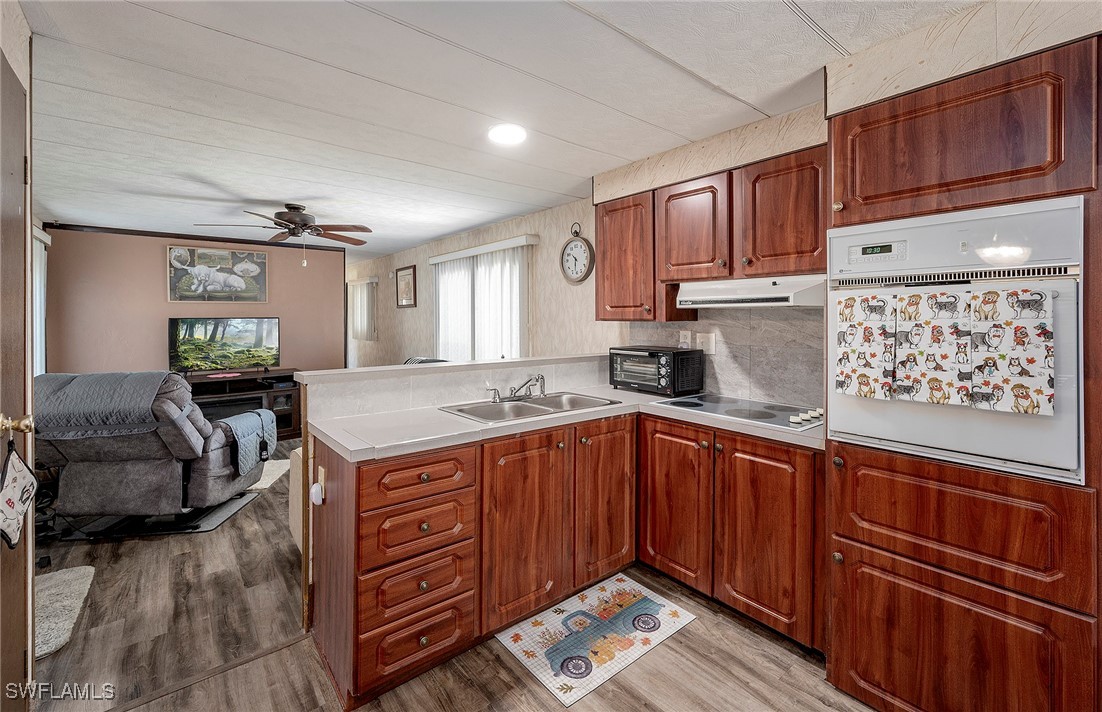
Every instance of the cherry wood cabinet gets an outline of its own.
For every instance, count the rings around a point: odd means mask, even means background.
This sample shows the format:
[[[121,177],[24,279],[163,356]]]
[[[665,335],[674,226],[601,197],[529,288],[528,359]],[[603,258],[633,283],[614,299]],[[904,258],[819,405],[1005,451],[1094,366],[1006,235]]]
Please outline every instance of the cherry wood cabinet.
[[[656,297],[653,193],[647,192],[596,205],[596,243],[595,248],[596,320],[655,320]]]
[[[732,274],[731,257],[730,174],[726,172],[661,188],[655,191],[655,265],[660,283],[728,277]]]
[[[967,712],[983,710],[1074,712],[1096,709],[1096,620],[899,556],[836,538],[833,542],[833,605],[831,653],[828,657],[828,682],[877,709],[890,711]]]
[[[715,438],[714,597],[753,618],[806,645],[812,643],[813,603],[814,469],[815,461],[813,452],[755,439],[718,433]]]
[[[581,424],[575,428],[574,495],[574,586],[580,588],[628,565],[635,559],[635,523],[636,417],[630,416]]]
[[[1098,569],[1095,490],[991,472],[840,443],[831,443],[828,470],[831,507],[830,524],[833,533],[1088,613],[1097,612]]]
[[[833,226],[838,226],[1085,191],[1096,187],[1098,38],[1093,38],[1031,56],[833,117],[829,123],[833,181]]]
[[[482,577],[482,625],[484,632],[491,632],[558,600],[572,589],[574,573],[570,558],[573,521],[572,508],[573,487],[568,464],[572,461],[574,449],[570,429],[555,429],[488,443],[483,446]]]
[[[712,560],[713,464],[711,442],[714,436],[712,431],[653,418],[640,418],[639,495],[639,559],[691,587],[710,595],[712,591]]]
[[[827,146],[823,145],[741,167],[731,173],[732,213],[733,274],[737,277],[747,277],[816,273],[826,272],[826,229],[829,221],[828,156]]]

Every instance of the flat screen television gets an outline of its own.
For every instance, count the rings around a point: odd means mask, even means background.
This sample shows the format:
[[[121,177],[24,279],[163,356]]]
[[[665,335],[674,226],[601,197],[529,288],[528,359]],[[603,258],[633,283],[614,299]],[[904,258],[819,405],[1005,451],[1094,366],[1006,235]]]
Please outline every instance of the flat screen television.
[[[278,366],[280,362],[279,341],[279,318],[169,318],[169,369],[175,371],[215,371]]]

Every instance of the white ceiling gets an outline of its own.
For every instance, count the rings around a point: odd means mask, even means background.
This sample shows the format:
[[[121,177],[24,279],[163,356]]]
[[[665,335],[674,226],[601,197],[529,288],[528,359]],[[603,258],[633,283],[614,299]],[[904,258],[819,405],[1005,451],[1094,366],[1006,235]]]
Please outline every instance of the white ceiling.
[[[975,4],[975,0],[743,0],[736,2],[294,2],[22,1],[34,34],[33,67],[34,203],[38,220],[263,240],[270,233],[253,228],[197,228],[195,222],[254,223],[241,209],[270,213],[286,202],[302,202],[322,222],[360,222],[376,230],[354,258],[387,254],[458,231],[587,197],[592,175],[664,150],[823,99],[823,64]],[[498,147],[485,139],[488,127],[507,120],[528,127],[530,140],[517,147]]]

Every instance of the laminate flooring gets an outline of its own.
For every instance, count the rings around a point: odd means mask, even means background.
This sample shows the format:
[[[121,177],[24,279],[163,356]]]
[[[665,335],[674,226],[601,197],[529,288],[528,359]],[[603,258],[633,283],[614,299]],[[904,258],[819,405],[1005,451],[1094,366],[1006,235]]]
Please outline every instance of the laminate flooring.
[[[569,708],[574,712],[600,712],[650,710],[669,712],[714,711],[735,712],[857,712],[870,709],[827,684],[821,657],[642,566],[634,566],[627,573],[655,591],[694,612],[699,618]],[[134,708],[138,712],[209,712],[217,710],[244,712],[341,711],[311,639],[306,638],[265,656],[210,677]],[[493,638],[360,708],[370,712],[476,712],[489,711],[528,712],[562,712],[563,706]]]
[[[37,573],[83,565],[97,568],[89,595],[68,645],[36,663],[35,681],[59,685],[114,683],[117,697],[112,701],[42,700],[36,706],[37,711],[96,712],[118,706],[234,661],[268,650],[301,635],[301,555],[291,537],[288,522],[288,478],[286,474],[213,532],[97,542],[54,542],[38,547],[36,555],[50,554],[52,566]],[[279,443],[273,458],[285,459],[302,441]],[[248,705],[224,709],[249,710]]]

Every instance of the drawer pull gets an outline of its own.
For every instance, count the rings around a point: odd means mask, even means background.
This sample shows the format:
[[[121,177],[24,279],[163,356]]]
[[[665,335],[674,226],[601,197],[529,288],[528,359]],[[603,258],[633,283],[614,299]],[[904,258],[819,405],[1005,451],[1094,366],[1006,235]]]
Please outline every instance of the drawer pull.
[[[423,472],[420,476],[420,481],[423,483],[428,483],[431,479],[431,475],[427,472]]]
[[[429,522],[422,522],[419,528],[422,533],[428,533],[431,528]]]
[[[427,591],[430,586],[429,582],[427,580],[423,580],[419,582],[418,587],[420,591]]]
[[[423,648],[428,646],[430,642],[429,638],[427,636],[423,636],[419,638],[419,645]]]

